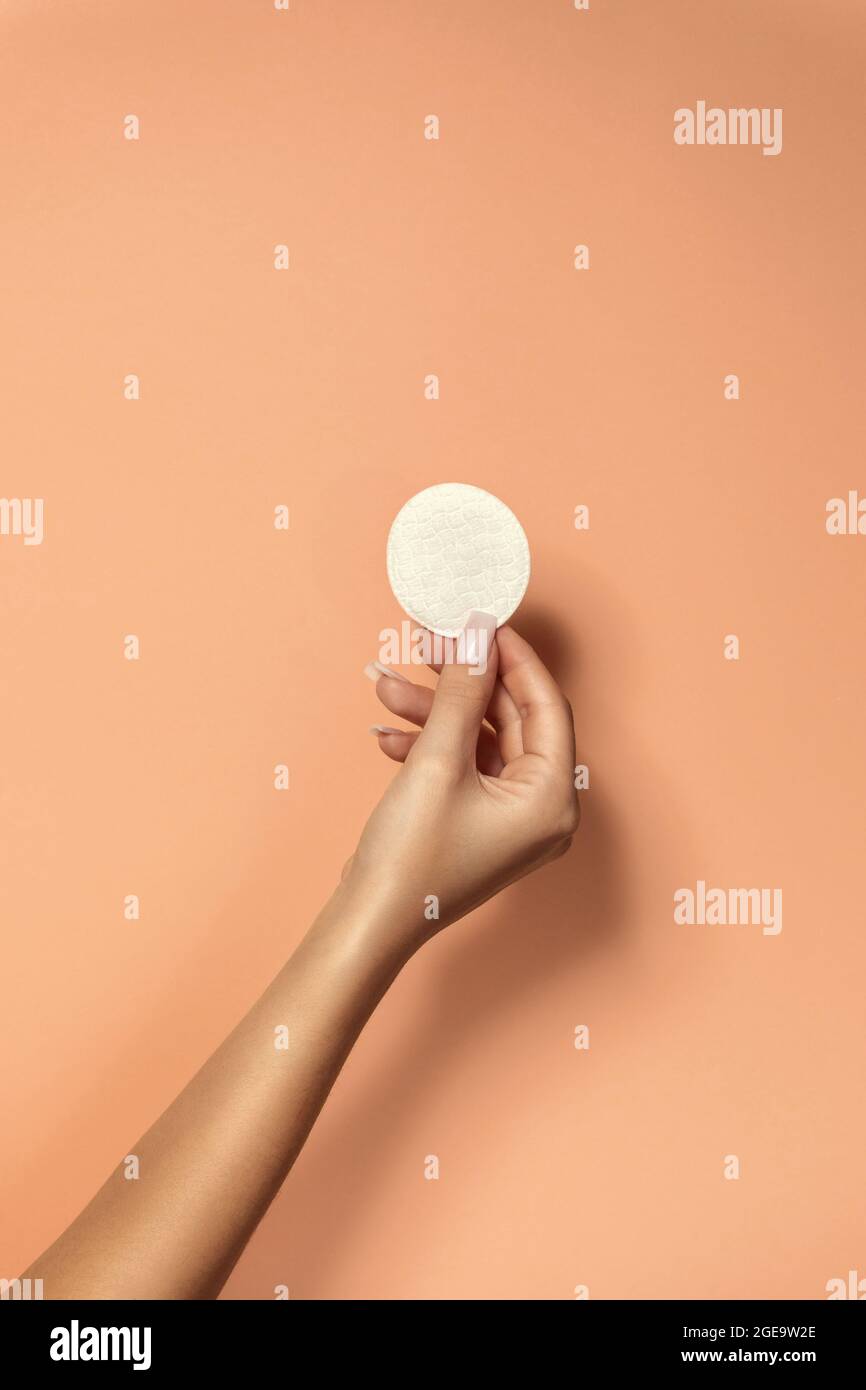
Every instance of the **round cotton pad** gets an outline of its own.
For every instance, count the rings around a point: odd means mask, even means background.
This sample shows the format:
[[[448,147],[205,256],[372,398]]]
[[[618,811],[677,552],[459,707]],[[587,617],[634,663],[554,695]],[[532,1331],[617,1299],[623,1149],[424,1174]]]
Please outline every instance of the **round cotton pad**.
[[[530,554],[526,536],[517,518],[500,499],[480,488],[459,482],[434,485],[413,496],[402,508],[391,526],[387,546],[387,572],[394,595],[407,614],[422,626],[442,636],[457,637],[471,612],[480,611],[495,615],[498,627],[507,621],[521,603],[530,577]]]

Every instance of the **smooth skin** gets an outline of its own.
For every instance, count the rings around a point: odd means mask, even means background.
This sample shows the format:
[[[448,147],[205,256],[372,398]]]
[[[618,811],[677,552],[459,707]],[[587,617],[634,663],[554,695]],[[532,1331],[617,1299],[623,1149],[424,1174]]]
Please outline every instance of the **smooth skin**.
[[[252,1009],[135,1147],[141,1176],[130,1181],[120,1165],[76,1220],[22,1276],[42,1279],[45,1299],[215,1299],[296,1159],[362,1027],[402,968],[425,941],[518,879],[565,853],[578,823],[573,722],[569,704],[534,650],[512,628],[502,627],[491,642],[485,672],[446,660],[434,692],[398,676],[380,675],[375,688],[385,708],[421,730],[376,733],[382,752],[403,765],[370,817],[339,885],[290,959]],[[424,915],[431,894],[439,899],[438,921]],[[288,1028],[289,1047],[276,1047],[277,1029]]]

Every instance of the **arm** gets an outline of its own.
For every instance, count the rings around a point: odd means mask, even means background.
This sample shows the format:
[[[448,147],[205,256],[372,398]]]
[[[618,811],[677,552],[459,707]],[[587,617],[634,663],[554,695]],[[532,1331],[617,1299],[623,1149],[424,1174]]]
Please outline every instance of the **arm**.
[[[373,813],[337,890],[292,956],[261,998],[133,1150],[140,1160],[140,1178],[128,1181],[119,1167],[75,1221],[25,1274],[43,1280],[48,1299],[191,1299],[215,1297],[290,1169],[360,1031],[401,968],[424,940],[527,872],[563,852],[577,823],[572,718],[562,695],[532,649],[510,629],[501,629],[482,676],[458,665],[446,665],[434,692],[385,675],[376,684],[383,703],[424,730],[378,734],[383,751],[404,766]],[[425,900],[435,893],[440,905],[439,920],[426,920]],[[288,1029],[288,1046],[278,1046],[280,1029]],[[485,712],[495,731],[481,727]]]

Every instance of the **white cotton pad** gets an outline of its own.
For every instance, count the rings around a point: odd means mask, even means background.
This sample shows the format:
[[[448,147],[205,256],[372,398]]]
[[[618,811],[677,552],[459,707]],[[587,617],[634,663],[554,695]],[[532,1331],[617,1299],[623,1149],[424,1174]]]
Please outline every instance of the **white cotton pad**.
[[[527,538],[517,518],[500,499],[480,488],[459,482],[434,485],[413,496],[401,509],[391,527],[387,544],[387,572],[394,595],[406,613],[420,625],[442,636],[457,637],[473,610],[495,615],[498,627],[507,621],[521,603],[530,577],[530,556]]]

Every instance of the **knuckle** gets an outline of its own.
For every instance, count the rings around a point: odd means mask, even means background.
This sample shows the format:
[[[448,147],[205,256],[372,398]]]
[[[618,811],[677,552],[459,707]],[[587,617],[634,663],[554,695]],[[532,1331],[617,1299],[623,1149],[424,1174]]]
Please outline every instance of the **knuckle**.
[[[429,745],[422,736],[417,742],[413,751],[413,768],[424,776],[431,786],[443,788],[451,785],[459,780],[462,772],[461,761],[454,753],[439,744]]]
[[[437,694],[439,702],[446,707],[461,711],[468,709],[473,710],[486,702],[483,690],[479,686],[479,682],[468,677],[464,679],[453,679],[442,684]]]

